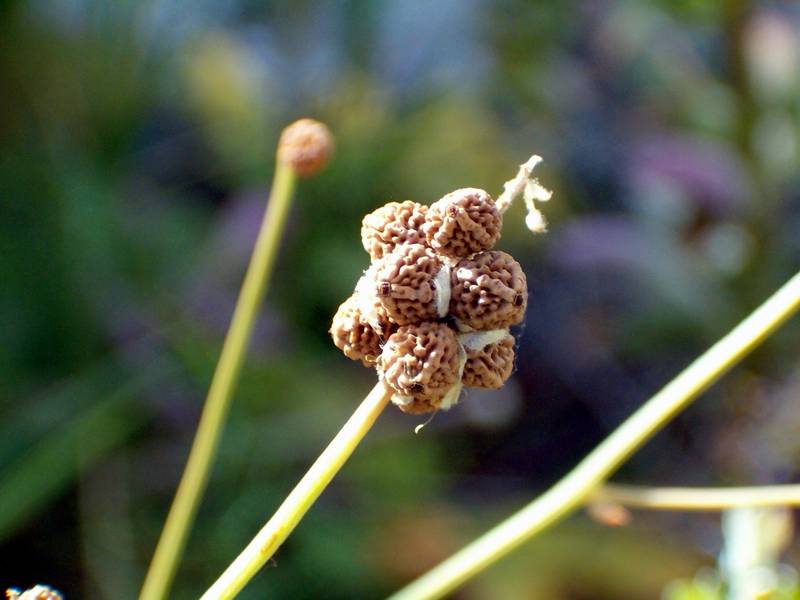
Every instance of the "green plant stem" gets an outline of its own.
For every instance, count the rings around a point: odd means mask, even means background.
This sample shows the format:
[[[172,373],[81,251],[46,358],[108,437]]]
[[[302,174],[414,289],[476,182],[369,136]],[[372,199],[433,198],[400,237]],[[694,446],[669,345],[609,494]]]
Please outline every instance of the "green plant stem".
[[[235,386],[239,376],[261,301],[268,286],[279,243],[290,205],[296,177],[291,169],[278,162],[266,211],[233,315],[210,386],[187,463],[140,593],[140,600],[160,600],[167,595],[201,497],[206,486],[210,469]]]
[[[595,489],[629,458],[632,454],[692,401],[751,351],[800,308],[800,273],[798,273],[762,305],[642,406],[560,481],[538,498],[461,550],[392,596],[392,600],[413,600],[441,598],[475,575],[581,506]]]
[[[369,430],[387,404],[392,392],[380,381],[371,391],[270,519],[249,544],[203,596],[200,600],[233,599],[282,544],[342,466]]]
[[[757,506],[761,507],[796,506],[800,505],[800,485],[792,484],[768,486],[701,488],[673,487],[654,487],[608,484],[599,488],[590,495],[589,502],[617,504],[639,509],[682,511],[724,511],[732,508]]]

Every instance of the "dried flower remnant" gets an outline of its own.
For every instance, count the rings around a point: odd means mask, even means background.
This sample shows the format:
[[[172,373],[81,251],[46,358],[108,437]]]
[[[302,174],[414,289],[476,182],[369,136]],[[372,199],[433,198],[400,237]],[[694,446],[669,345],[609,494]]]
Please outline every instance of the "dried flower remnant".
[[[457,319],[460,328],[467,330],[484,330],[504,329],[523,321],[527,304],[527,287],[525,274],[518,262],[505,252],[497,251],[487,251],[479,254],[470,259],[463,259],[454,266],[451,276],[451,291],[450,314]]]
[[[533,155],[525,163],[520,166],[516,176],[504,184],[504,190],[498,198],[496,204],[501,215],[507,210],[516,198],[522,195],[527,211],[525,222],[528,229],[534,233],[544,233],[547,229],[547,224],[545,218],[536,206],[536,202],[548,202],[552,196],[552,192],[540,185],[537,178],[532,175],[534,169],[543,160],[539,155]]]
[[[440,259],[432,250],[420,244],[406,244],[400,246],[377,263],[374,274],[377,297],[391,321],[400,325],[409,325],[446,316],[450,299],[450,277],[449,266]]]
[[[362,311],[356,296],[350,296],[339,308],[333,319],[330,332],[335,345],[349,358],[353,360],[360,360],[364,366],[374,366],[380,354],[383,340],[381,336],[373,327]]]
[[[393,251],[402,244],[412,244],[425,243],[425,236],[422,230],[428,207],[410,200],[400,202],[390,202],[365,216],[362,222],[361,235],[363,246],[373,260],[379,259]]]
[[[463,371],[462,384],[467,387],[490,389],[500,389],[510,376],[514,368],[515,346],[515,340],[508,330],[497,330],[485,332],[475,332],[462,335],[459,340],[466,353],[466,360]]]
[[[446,325],[434,322],[425,322],[418,325],[403,326],[390,336],[383,350],[378,366],[379,372],[383,380],[395,393],[391,400],[404,412],[418,414],[448,408],[457,401],[460,390],[460,379],[464,361],[464,354],[453,330]]]
[[[455,258],[466,257],[480,251],[490,249],[499,239],[502,225],[502,215],[498,210],[492,197],[485,191],[474,188],[465,188],[451,192],[433,204],[428,211],[424,231],[429,244],[436,251],[446,256]]]
[[[278,146],[278,158],[280,162],[290,167],[299,177],[311,177],[326,166],[333,152],[334,146],[333,137],[326,125],[313,119],[304,118],[294,122],[285,128],[281,134]]]
[[[41,585],[36,585],[36,586],[23,592],[20,592],[14,588],[6,590],[6,596],[7,600],[63,600],[63,595],[47,586]]]

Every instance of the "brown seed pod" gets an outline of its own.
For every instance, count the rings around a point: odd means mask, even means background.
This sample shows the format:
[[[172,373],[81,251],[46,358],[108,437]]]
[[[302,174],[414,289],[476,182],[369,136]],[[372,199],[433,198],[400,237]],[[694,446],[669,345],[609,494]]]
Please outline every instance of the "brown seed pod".
[[[400,327],[387,341],[378,363],[378,369],[382,379],[395,393],[391,400],[405,412],[415,414],[448,408],[457,401],[460,390],[460,378],[463,365],[463,352],[454,332],[447,325],[433,322],[425,322],[420,324]]]
[[[353,295],[340,306],[333,318],[330,333],[334,343],[347,357],[353,360],[360,360],[365,367],[374,366],[381,352],[381,347],[384,339],[369,322],[369,318],[364,314],[357,296]]]
[[[426,222],[423,227],[428,243],[434,250],[446,256],[457,258],[469,256],[477,252],[490,249],[500,237],[502,222],[502,215],[498,210],[492,197],[485,191],[474,188],[465,188],[451,192],[433,204],[427,212]]]
[[[428,208],[414,201],[408,200],[401,202],[391,202],[377,209],[365,216],[362,222],[361,235],[363,246],[373,260],[379,259],[393,251],[398,245],[425,243],[425,236],[422,230]]]
[[[431,250],[422,244],[403,244],[376,263],[374,272],[376,295],[391,321],[399,325],[407,325],[435,319],[446,316],[450,299],[450,278],[449,267]]]
[[[463,386],[487,389],[500,389],[511,375],[514,365],[514,350],[515,340],[508,330],[496,330],[485,332],[472,332],[459,337],[466,353],[466,358],[462,378]]]
[[[519,263],[506,253],[499,251],[488,251],[479,254],[470,259],[463,259],[454,266],[451,273],[451,289],[450,314],[457,319],[460,328],[467,330],[485,330],[504,329],[523,321],[527,304],[527,291],[526,278]]]
[[[285,128],[281,134],[278,146],[278,158],[280,162],[290,167],[299,176],[308,178],[324,168],[332,155],[334,147],[333,137],[326,125],[313,119],[304,118],[294,122]]]

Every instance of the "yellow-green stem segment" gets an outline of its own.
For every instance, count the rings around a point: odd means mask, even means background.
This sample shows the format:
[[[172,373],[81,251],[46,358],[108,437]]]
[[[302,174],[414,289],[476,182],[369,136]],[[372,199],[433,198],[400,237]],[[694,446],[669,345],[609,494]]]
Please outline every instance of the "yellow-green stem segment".
[[[380,381],[371,391],[266,524],[202,597],[201,600],[233,599],[282,544],[352,453],[357,445],[369,430],[387,404],[392,393]]]
[[[681,487],[653,487],[609,484],[601,487],[591,494],[590,502],[617,504],[632,508],[653,510],[680,511],[723,511],[733,508],[759,506],[768,507],[800,506],[800,484],[792,484],[765,486],[703,488]]]
[[[800,308],[800,272],[763,304],[641,407],[558,483],[525,507],[392,596],[390,600],[418,600],[444,597],[469,579],[581,506],[597,488],[639,448],[678,413],[757,346]]]
[[[296,177],[290,168],[278,162],[266,211],[233,315],[211,383],[186,466],[139,596],[140,600],[161,600],[167,595],[186,542],[199,502],[207,483],[209,472],[236,383],[238,379],[261,301],[267,288],[290,205]]]

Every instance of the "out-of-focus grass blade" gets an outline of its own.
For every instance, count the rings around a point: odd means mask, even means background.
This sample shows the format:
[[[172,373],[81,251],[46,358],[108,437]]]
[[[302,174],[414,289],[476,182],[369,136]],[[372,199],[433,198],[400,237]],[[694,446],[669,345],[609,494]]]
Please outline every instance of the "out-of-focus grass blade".
[[[70,420],[71,416],[84,413],[97,404],[97,399],[111,394],[119,389],[118,382],[126,378],[125,371],[112,360],[103,360],[65,381],[55,384],[49,389],[25,399],[23,411],[19,403],[13,406],[8,401],[0,412],[0,472],[24,454],[37,440]],[[4,483],[0,478],[0,488]]]
[[[136,433],[147,419],[147,414],[133,403],[138,393],[166,377],[166,371],[162,369],[125,384],[106,399],[95,405],[38,441],[31,450],[0,473],[0,540],[8,537],[41,511],[78,476],[98,459]]]

